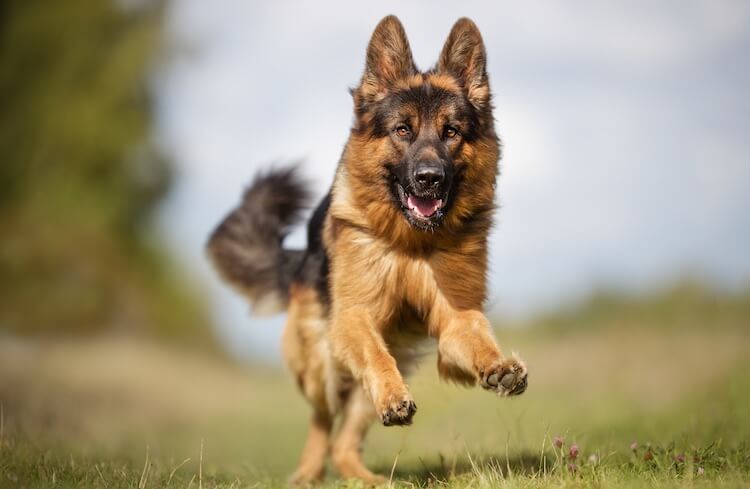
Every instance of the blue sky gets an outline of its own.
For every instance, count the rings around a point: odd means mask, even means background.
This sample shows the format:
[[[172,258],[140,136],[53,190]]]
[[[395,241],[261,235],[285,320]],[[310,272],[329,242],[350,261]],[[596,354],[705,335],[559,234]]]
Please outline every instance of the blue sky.
[[[218,281],[203,257],[203,244],[210,230],[238,199],[242,189],[256,171],[278,161],[300,160],[321,196],[328,186],[351,123],[351,100],[347,90],[360,78],[368,37],[380,18],[393,12],[403,21],[418,65],[425,69],[434,63],[454,20],[467,15],[477,22],[485,39],[498,128],[505,150],[499,187],[500,210],[491,241],[490,310],[522,316],[584,296],[599,285],[618,286],[637,290],[660,285],[685,274],[699,274],[728,287],[747,282],[750,275],[750,70],[750,3],[738,1],[518,2],[503,1],[443,2],[252,2],[236,0],[177,0],[171,3],[168,21],[172,42],[181,49],[160,72],[157,83],[159,139],[176,161],[180,178],[161,214],[165,235],[214,305],[218,334],[234,353],[251,358],[276,359],[282,318],[251,319],[243,301]],[[292,243],[304,243],[302,233],[293,234]]]

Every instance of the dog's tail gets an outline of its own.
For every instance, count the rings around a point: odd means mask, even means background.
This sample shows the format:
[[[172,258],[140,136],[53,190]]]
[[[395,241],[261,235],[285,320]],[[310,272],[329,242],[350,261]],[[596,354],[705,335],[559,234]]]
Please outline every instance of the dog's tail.
[[[291,226],[299,221],[301,212],[308,204],[310,194],[304,183],[298,176],[294,166],[258,175],[245,192],[241,204],[229,213],[213,232],[207,244],[207,253],[221,277],[248,298],[255,313],[261,314],[279,312],[287,308],[289,286],[303,259],[304,251],[284,249],[282,243]]]

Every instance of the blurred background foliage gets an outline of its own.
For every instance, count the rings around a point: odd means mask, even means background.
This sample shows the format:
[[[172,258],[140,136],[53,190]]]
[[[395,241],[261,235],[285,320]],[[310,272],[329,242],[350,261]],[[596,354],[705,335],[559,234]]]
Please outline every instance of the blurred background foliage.
[[[570,303],[563,307],[538,314],[531,323],[526,322],[522,325],[550,334],[562,336],[572,331],[635,329],[660,329],[666,334],[677,334],[693,330],[722,331],[747,328],[750,315],[750,285],[730,290],[713,285],[705,279],[687,276],[662,286],[636,292],[610,287],[601,287],[583,301]],[[497,318],[496,324],[510,324],[501,318]]]
[[[163,30],[164,2],[120,2],[97,0],[68,0],[64,2],[1,0],[0,11],[0,207],[0,329],[26,334],[122,331],[177,337],[200,343],[210,336],[205,308],[175,266],[153,225],[155,211],[174,180],[173,166],[157,146],[152,135],[153,97],[149,86],[154,67],[165,54]]]

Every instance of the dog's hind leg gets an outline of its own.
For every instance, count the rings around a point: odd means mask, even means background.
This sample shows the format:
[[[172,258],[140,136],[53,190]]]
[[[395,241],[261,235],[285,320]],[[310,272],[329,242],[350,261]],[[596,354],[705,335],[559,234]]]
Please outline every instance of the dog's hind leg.
[[[311,421],[306,442],[301,455],[298,467],[289,479],[290,483],[302,485],[322,480],[325,472],[325,460],[328,452],[329,436],[333,422],[331,416],[324,410],[315,409]]]
[[[363,440],[368,430],[377,417],[374,407],[361,386],[356,386],[351,392],[344,406],[343,419],[339,430],[335,437],[332,447],[332,459],[335,466],[342,477],[359,479],[369,484],[380,484],[387,482],[385,478],[372,472],[364,465],[361,454]]]
[[[313,409],[313,413],[306,442],[297,469],[289,481],[296,484],[306,484],[321,480],[325,471],[325,460],[328,453],[329,437],[333,422],[333,409],[328,405],[326,397],[326,379],[327,349],[323,335],[324,322],[321,305],[314,290],[308,287],[293,285],[290,292],[290,303],[287,322],[282,341],[284,355],[287,365],[293,374],[302,393]]]

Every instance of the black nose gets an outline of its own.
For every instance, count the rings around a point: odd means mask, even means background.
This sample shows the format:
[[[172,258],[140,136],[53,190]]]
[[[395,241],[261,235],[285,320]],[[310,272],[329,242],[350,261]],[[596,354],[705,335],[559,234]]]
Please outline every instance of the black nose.
[[[430,163],[422,163],[417,166],[414,175],[416,182],[421,186],[429,188],[432,187],[437,187],[442,184],[445,178],[445,172],[443,165]]]

